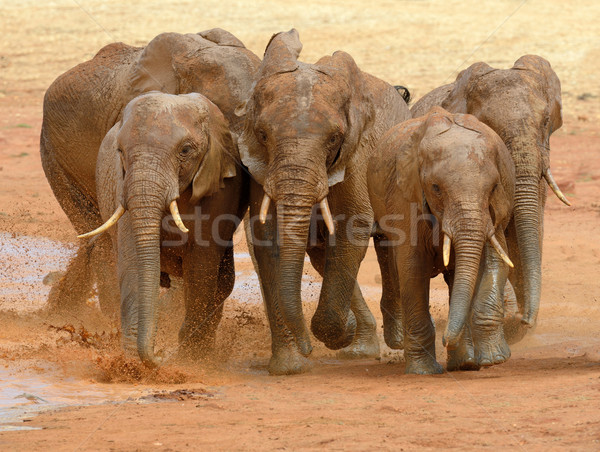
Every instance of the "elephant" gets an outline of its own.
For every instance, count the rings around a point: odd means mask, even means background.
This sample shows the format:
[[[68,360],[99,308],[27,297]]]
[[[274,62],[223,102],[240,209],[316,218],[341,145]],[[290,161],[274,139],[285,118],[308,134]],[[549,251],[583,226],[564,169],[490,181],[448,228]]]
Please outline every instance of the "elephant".
[[[145,47],[134,47],[120,43],[109,44],[100,50],[94,58],[71,69],[57,78],[48,89],[44,98],[40,151],[43,169],[56,198],[78,234],[97,228],[103,223],[97,200],[95,173],[98,151],[101,143],[108,132],[122,117],[124,107],[134,98],[143,93],[155,90],[173,94],[202,93],[221,110],[234,133],[241,133],[243,119],[235,115],[234,110],[244,99],[253,82],[261,60],[247,49],[235,36],[221,29],[213,29],[194,34],[163,33],[157,36]],[[50,311],[69,313],[83,307],[96,279],[102,312],[113,314],[118,313],[118,286],[110,241],[104,234],[92,242],[81,242],[76,256],[69,262],[65,276],[51,290],[48,305]]]
[[[166,275],[183,276],[186,315],[179,336],[182,355],[198,358],[214,343],[216,329],[221,319],[224,301],[233,289],[235,279],[232,236],[248,207],[248,176],[235,168],[241,163],[226,119],[216,105],[199,93],[175,95],[152,91],[132,99],[125,108],[122,117],[108,132],[99,149],[96,170],[96,190],[99,208],[105,223],[95,230],[79,237],[85,238],[96,236],[109,229],[117,256],[121,306],[122,345],[126,351],[136,350],[143,363],[150,367],[159,365],[161,360],[154,352],[160,279]],[[178,227],[170,227],[167,221],[172,218]],[[189,219],[189,230],[179,212]],[[164,217],[169,210],[171,217]]]
[[[378,231],[386,237],[385,244],[391,248],[395,263],[394,276],[398,278],[400,293],[399,302],[404,325],[404,354],[406,362],[405,373],[428,374],[442,373],[442,369],[436,360],[435,345],[435,329],[429,313],[429,280],[442,272],[450,290],[450,308],[443,341],[448,350],[448,370],[468,370],[500,363],[509,358],[510,350],[503,335],[503,291],[511,262],[506,253],[505,230],[512,216],[515,181],[514,165],[507,148],[495,132],[471,115],[449,113],[440,107],[433,107],[426,115],[398,124],[384,135],[368,165],[368,189]]]
[[[550,170],[550,135],[562,126],[561,84],[549,62],[540,56],[526,55],[518,59],[510,69],[495,69],[482,62],[476,63],[459,73],[455,82],[437,88],[419,100],[411,109],[413,117],[422,116],[434,105],[438,105],[451,112],[472,114],[495,131],[502,139],[509,150],[515,165],[516,177],[516,187],[514,205],[514,215],[507,232],[508,250],[515,267],[510,271],[509,279],[514,288],[521,316],[506,320],[508,324],[518,325],[518,328],[506,328],[507,338],[511,343],[517,341],[525,335],[527,329],[535,325],[539,309],[541,292],[541,268],[544,208],[546,200],[546,182],[562,202],[571,205],[557,185]]]
[[[373,216],[367,192],[366,169],[378,139],[392,126],[411,117],[407,104],[393,86],[360,70],[352,57],[341,50],[312,64],[297,61],[302,47],[297,30],[274,34],[267,46],[256,82],[247,100],[236,111],[245,117],[245,126],[238,142],[241,159],[253,178],[250,190],[250,214],[254,256],[258,264],[260,282],[271,329],[272,351],[269,367],[270,374],[292,374],[307,371],[310,367],[309,355],[312,348],[302,309],[301,284],[305,253],[309,255],[312,264],[323,277],[319,303],[311,322],[311,329],[315,337],[331,349],[342,349],[347,357],[370,357],[380,355],[375,321],[362,296],[356,277],[372,232]],[[375,244],[381,264],[383,285],[382,306],[393,304],[396,296],[387,263],[387,251],[379,248],[377,237]],[[385,334],[386,340],[396,348],[402,348],[402,329],[389,323]]]

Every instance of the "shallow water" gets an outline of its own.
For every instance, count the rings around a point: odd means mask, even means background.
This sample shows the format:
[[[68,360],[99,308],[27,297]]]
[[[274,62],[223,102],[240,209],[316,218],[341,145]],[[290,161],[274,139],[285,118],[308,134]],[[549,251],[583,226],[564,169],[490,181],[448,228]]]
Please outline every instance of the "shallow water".
[[[0,431],[17,430],[31,430],[24,421],[40,412],[70,406],[80,406],[113,402],[139,398],[143,391],[126,385],[102,385],[70,377],[66,377],[50,364],[46,363],[44,369],[39,369],[40,361],[36,361],[37,372],[21,369],[0,369]]]

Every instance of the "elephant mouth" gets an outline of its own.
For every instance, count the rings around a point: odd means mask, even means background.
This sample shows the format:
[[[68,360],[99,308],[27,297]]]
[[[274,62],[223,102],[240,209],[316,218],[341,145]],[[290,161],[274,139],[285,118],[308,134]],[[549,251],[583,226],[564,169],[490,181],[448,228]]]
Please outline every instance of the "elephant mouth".
[[[318,203],[322,213],[324,221],[328,229],[330,235],[335,235],[335,223],[328,204],[327,197],[325,197]],[[259,215],[259,220],[263,225],[266,221],[267,215],[272,199],[265,191],[265,193],[261,205]]]
[[[110,218],[102,225],[94,230],[84,234],[78,235],[78,238],[90,238],[101,234],[116,225],[127,209],[125,209],[121,203],[117,208]],[[182,221],[179,211],[176,198],[169,205],[170,212],[176,224],[181,231],[187,234],[189,231]]]

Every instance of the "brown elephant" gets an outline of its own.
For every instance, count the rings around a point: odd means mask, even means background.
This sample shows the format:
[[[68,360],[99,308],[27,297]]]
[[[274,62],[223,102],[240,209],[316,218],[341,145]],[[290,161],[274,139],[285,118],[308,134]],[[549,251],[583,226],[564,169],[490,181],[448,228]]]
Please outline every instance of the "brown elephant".
[[[272,355],[268,370],[275,374],[300,373],[310,368],[307,358],[312,349],[302,310],[301,283],[305,252],[323,277],[319,303],[311,324],[313,334],[329,348],[338,349],[349,346],[347,353],[356,356],[372,356],[379,353],[374,320],[363,298],[355,278],[372,233],[373,216],[367,192],[366,169],[378,139],[392,126],[409,118],[410,112],[404,100],[394,87],[360,70],[351,56],[341,50],[310,65],[297,60],[302,47],[297,31],[293,29],[273,36],[266,49],[257,80],[248,100],[237,112],[246,115],[245,127],[239,141],[240,156],[252,175],[250,214],[255,256],[272,333]],[[395,298],[387,266],[387,255],[384,249],[380,254],[384,286],[382,306],[393,303]],[[402,345],[402,329],[397,326],[385,331],[386,341],[398,348]],[[322,217],[317,220],[317,207]],[[316,224],[311,233],[311,222]]]
[[[495,132],[471,115],[451,114],[439,107],[434,107],[424,116],[407,121],[392,128],[381,140],[369,163],[368,172],[369,193],[378,230],[387,238],[385,244],[393,248],[396,276],[399,282],[401,316],[404,320],[404,352],[407,373],[442,373],[435,354],[435,331],[429,312],[429,295],[430,279],[442,272],[450,288],[450,312],[443,340],[448,349],[448,370],[473,369],[503,362],[511,355],[503,333],[503,292],[511,262],[504,251],[506,246],[504,233],[512,214],[515,179],[514,166],[507,148]]]
[[[235,277],[234,272],[232,236],[248,206],[247,175],[239,169],[239,157],[225,118],[218,108],[201,94],[172,95],[154,91],[134,98],[125,108],[121,119],[110,129],[99,149],[96,171],[97,195],[100,211],[106,223],[83,237],[96,236],[116,224],[111,230],[114,247],[117,251],[118,271],[121,300],[121,316],[123,345],[126,350],[136,349],[145,365],[156,366],[161,360],[154,354],[154,347],[161,273],[183,277],[186,314],[180,333],[180,345],[185,354],[198,357],[213,345],[216,329],[222,314],[223,302],[232,291]],[[172,218],[178,227],[169,227],[166,221]],[[179,211],[191,221],[182,221]],[[170,210],[172,217],[164,217]]]
[[[476,63],[460,73],[454,83],[437,88],[418,101],[411,110],[414,117],[423,115],[434,105],[440,105],[452,113],[470,113],[490,127],[501,137],[509,150],[515,165],[516,183],[514,206],[514,215],[507,232],[508,250],[515,267],[510,273],[509,278],[514,288],[522,319],[523,325],[531,327],[535,324],[539,309],[541,290],[541,268],[544,208],[546,200],[546,182],[564,204],[570,205],[556,184],[550,171],[549,136],[562,126],[561,84],[549,62],[539,56],[525,55],[517,60],[512,68],[503,70],[493,68],[482,62]],[[525,333],[512,328],[513,337],[509,337],[509,342]]]
[[[57,200],[79,234],[96,228],[102,224],[96,192],[95,172],[98,150],[105,135],[121,119],[123,110],[130,100],[143,93],[154,90],[175,94],[199,92],[215,103],[224,115],[233,133],[241,131],[243,120],[234,114],[235,107],[246,98],[261,61],[233,35],[221,29],[213,29],[194,34],[166,33],[159,35],[143,48],[114,43],[102,48],[94,58],[75,67],[57,78],[45,94],[40,150],[44,171]],[[117,312],[119,295],[114,288],[118,286],[115,275],[110,242],[105,235],[92,242],[82,242],[77,254],[69,264],[66,275],[54,286],[49,298],[50,308],[69,312],[82,306],[96,280],[103,310],[110,313]],[[90,255],[93,265],[88,266]]]

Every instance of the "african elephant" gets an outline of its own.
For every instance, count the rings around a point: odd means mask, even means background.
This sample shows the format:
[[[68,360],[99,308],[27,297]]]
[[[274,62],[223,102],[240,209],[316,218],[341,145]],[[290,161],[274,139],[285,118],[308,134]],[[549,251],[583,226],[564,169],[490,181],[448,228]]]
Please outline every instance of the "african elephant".
[[[450,310],[443,341],[448,349],[448,370],[477,368],[503,362],[511,355],[502,330],[503,308],[503,290],[511,262],[503,251],[506,247],[504,233],[512,214],[515,179],[514,166],[507,148],[497,134],[470,114],[451,114],[439,107],[434,107],[427,115],[407,121],[392,128],[381,140],[368,165],[368,187],[377,228],[383,234],[395,257],[395,275],[399,280],[401,310],[404,323],[404,354],[406,361],[406,373],[442,373],[435,352],[435,331],[429,313],[429,280],[442,272],[450,288]]]
[[[117,255],[121,300],[121,314],[123,346],[127,350],[136,349],[145,365],[154,366],[161,361],[154,353],[160,274],[183,276],[186,313],[179,337],[180,345],[187,354],[197,357],[212,345],[222,313],[223,302],[232,291],[235,277],[234,270],[232,236],[247,207],[247,175],[238,169],[239,157],[225,118],[218,108],[205,97],[197,93],[174,95],[153,91],[135,98],[125,107],[122,117],[108,132],[99,149],[96,171],[96,190],[100,211],[106,223],[83,237],[95,236],[115,225],[111,232]],[[169,227],[165,215],[169,210],[178,228]],[[188,230],[180,215],[180,211],[190,219]]]
[[[472,114],[495,131],[503,140],[510,152],[515,165],[516,183],[514,206],[514,218],[509,225],[507,237],[509,254],[515,266],[508,276],[514,287],[523,325],[531,327],[535,324],[539,309],[541,290],[541,264],[544,208],[546,199],[546,182],[562,202],[570,205],[554,180],[550,170],[549,149],[549,136],[562,126],[561,84],[549,62],[539,56],[525,55],[517,60],[512,68],[503,70],[495,69],[482,62],[476,63],[460,73],[454,83],[437,88],[418,101],[412,108],[413,117],[424,115],[432,105],[439,105],[451,112]],[[513,330],[515,335],[524,335],[517,330]],[[515,338],[507,337],[511,342]]]
[[[143,93],[155,90],[175,94],[199,92],[215,103],[224,115],[234,133],[241,131],[243,120],[234,114],[235,107],[244,100],[254,80],[260,60],[230,33],[220,29],[213,29],[194,34],[166,33],[159,35],[143,48],[114,43],[102,48],[94,58],[75,67],[56,79],[45,94],[40,150],[44,172],[57,199],[79,235],[102,225],[96,192],[95,172],[98,150],[105,135],[122,117],[123,110],[130,100]],[[104,235],[94,242],[82,242],[76,256],[69,264],[66,275],[53,289],[49,298],[49,306],[69,312],[83,305],[96,278],[103,312],[117,312],[119,295],[114,289],[117,285],[110,242]],[[93,266],[87,265],[90,254]]]
[[[394,87],[360,70],[351,56],[341,50],[310,65],[297,60],[302,47],[297,31],[293,29],[273,36],[266,49],[256,82],[247,102],[238,108],[238,113],[246,116],[245,127],[239,141],[240,157],[252,175],[250,212],[252,233],[255,240],[254,251],[272,334],[272,355],[268,370],[275,375],[305,372],[309,367],[308,356],[312,349],[302,310],[301,283],[305,251],[323,278],[319,303],[311,324],[312,333],[330,349],[349,347],[348,353],[359,357],[379,355],[374,319],[361,294],[355,279],[372,231],[373,216],[367,192],[366,168],[379,137],[392,126],[411,117],[406,103]],[[382,305],[393,303],[394,295],[387,268],[387,255],[384,249],[381,254],[384,285]],[[385,331],[386,340],[397,348],[402,347],[401,327]],[[316,221],[316,233],[309,236],[311,218]],[[316,217],[317,205],[322,217]]]

